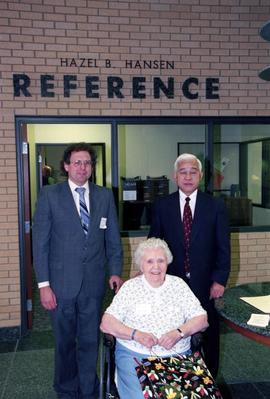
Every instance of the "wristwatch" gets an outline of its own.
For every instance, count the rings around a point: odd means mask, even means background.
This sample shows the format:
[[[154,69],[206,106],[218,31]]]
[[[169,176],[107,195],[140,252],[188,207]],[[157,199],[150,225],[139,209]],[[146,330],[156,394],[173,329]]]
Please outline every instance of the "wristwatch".
[[[179,333],[182,339],[183,337],[184,339],[184,334],[180,328],[177,328],[177,330]]]

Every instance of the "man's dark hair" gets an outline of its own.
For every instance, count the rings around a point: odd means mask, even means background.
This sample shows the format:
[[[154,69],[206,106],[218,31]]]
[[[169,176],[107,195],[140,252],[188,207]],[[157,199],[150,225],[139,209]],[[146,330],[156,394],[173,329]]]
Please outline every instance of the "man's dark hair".
[[[71,153],[75,152],[84,151],[88,152],[91,158],[92,166],[94,168],[96,164],[96,155],[95,151],[91,145],[84,142],[79,142],[81,143],[75,143],[71,144],[66,148],[64,152],[63,157],[60,163],[60,167],[63,174],[66,176],[68,175],[64,167],[64,163],[66,164],[70,164]]]

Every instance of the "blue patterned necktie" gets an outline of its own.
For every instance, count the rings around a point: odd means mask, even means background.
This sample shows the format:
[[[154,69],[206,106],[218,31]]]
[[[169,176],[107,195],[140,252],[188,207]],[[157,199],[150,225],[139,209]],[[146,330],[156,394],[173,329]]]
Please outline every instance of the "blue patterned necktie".
[[[190,278],[190,262],[189,253],[190,243],[190,239],[192,224],[192,214],[191,209],[189,203],[190,199],[188,196],[185,200],[186,202],[184,207],[183,220],[184,237],[185,249],[185,254],[184,263],[185,273],[188,278]]]
[[[89,215],[85,200],[84,195],[86,189],[83,187],[78,187],[74,190],[78,193],[79,193],[80,213],[81,222],[85,235],[87,235],[89,226]]]

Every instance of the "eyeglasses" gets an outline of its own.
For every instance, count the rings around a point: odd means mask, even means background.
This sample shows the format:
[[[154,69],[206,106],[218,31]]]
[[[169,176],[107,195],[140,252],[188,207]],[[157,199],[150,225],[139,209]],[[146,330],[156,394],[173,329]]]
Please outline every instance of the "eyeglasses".
[[[88,167],[92,165],[92,161],[90,160],[80,161],[82,160],[75,160],[77,161],[69,162],[74,165],[75,168],[78,168],[84,166],[84,167]]]

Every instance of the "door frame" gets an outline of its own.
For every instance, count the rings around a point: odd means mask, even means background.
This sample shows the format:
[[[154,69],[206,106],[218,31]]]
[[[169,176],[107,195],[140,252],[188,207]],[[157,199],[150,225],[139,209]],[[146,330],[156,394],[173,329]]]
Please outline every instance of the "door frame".
[[[80,118],[60,117],[56,118],[32,117],[19,116],[15,118],[16,146],[17,174],[18,188],[18,216],[19,238],[19,253],[20,275],[21,322],[20,331],[21,336],[25,335],[28,330],[32,328],[33,319],[32,302],[32,278],[33,274],[32,259],[32,246],[31,231],[32,219],[30,198],[31,200],[30,189],[30,163],[29,148],[27,126],[30,124],[68,124],[111,124],[111,165],[112,187],[114,194],[118,197],[118,174],[116,168],[112,165],[118,165],[117,146],[115,127],[111,119],[103,118]]]
[[[28,328],[32,328],[32,310],[31,306],[32,294],[32,290],[29,281],[32,266],[31,255],[31,236],[30,221],[31,217],[30,190],[30,185],[29,178],[30,174],[29,169],[29,147],[27,143],[27,131],[26,124],[22,124],[16,121],[16,133],[21,133],[16,135],[16,151],[17,165],[18,187],[18,202],[19,242],[20,279],[21,305],[21,319],[20,334],[24,335]]]
[[[208,124],[207,118],[195,117],[100,117],[43,117],[15,116],[16,138],[17,172],[18,180],[18,198],[19,236],[20,281],[21,287],[21,335],[25,334],[31,324],[32,315],[31,306],[31,298],[26,298],[30,291],[30,281],[31,277],[29,271],[33,268],[29,264],[29,260],[32,256],[31,245],[31,238],[29,247],[29,240],[24,227],[28,222],[27,218],[26,199],[27,195],[30,191],[30,180],[25,178],[30,172],[25,169],[24,164],[26,158],[29,166],[29,150],[27,154],[23,153],[28,146],[24,140],[27,139],[27,131],[25,137],[23,133],[29,124],[111,124],[111,176],[112,190],[118,207],[119,184],[118,165],[118,125],[123,124],[161,124],[165,125],[174,124]],[[30,220],[30,230],[32,220]],[[27,261],[28,263],[28,273],[27,270]]]

